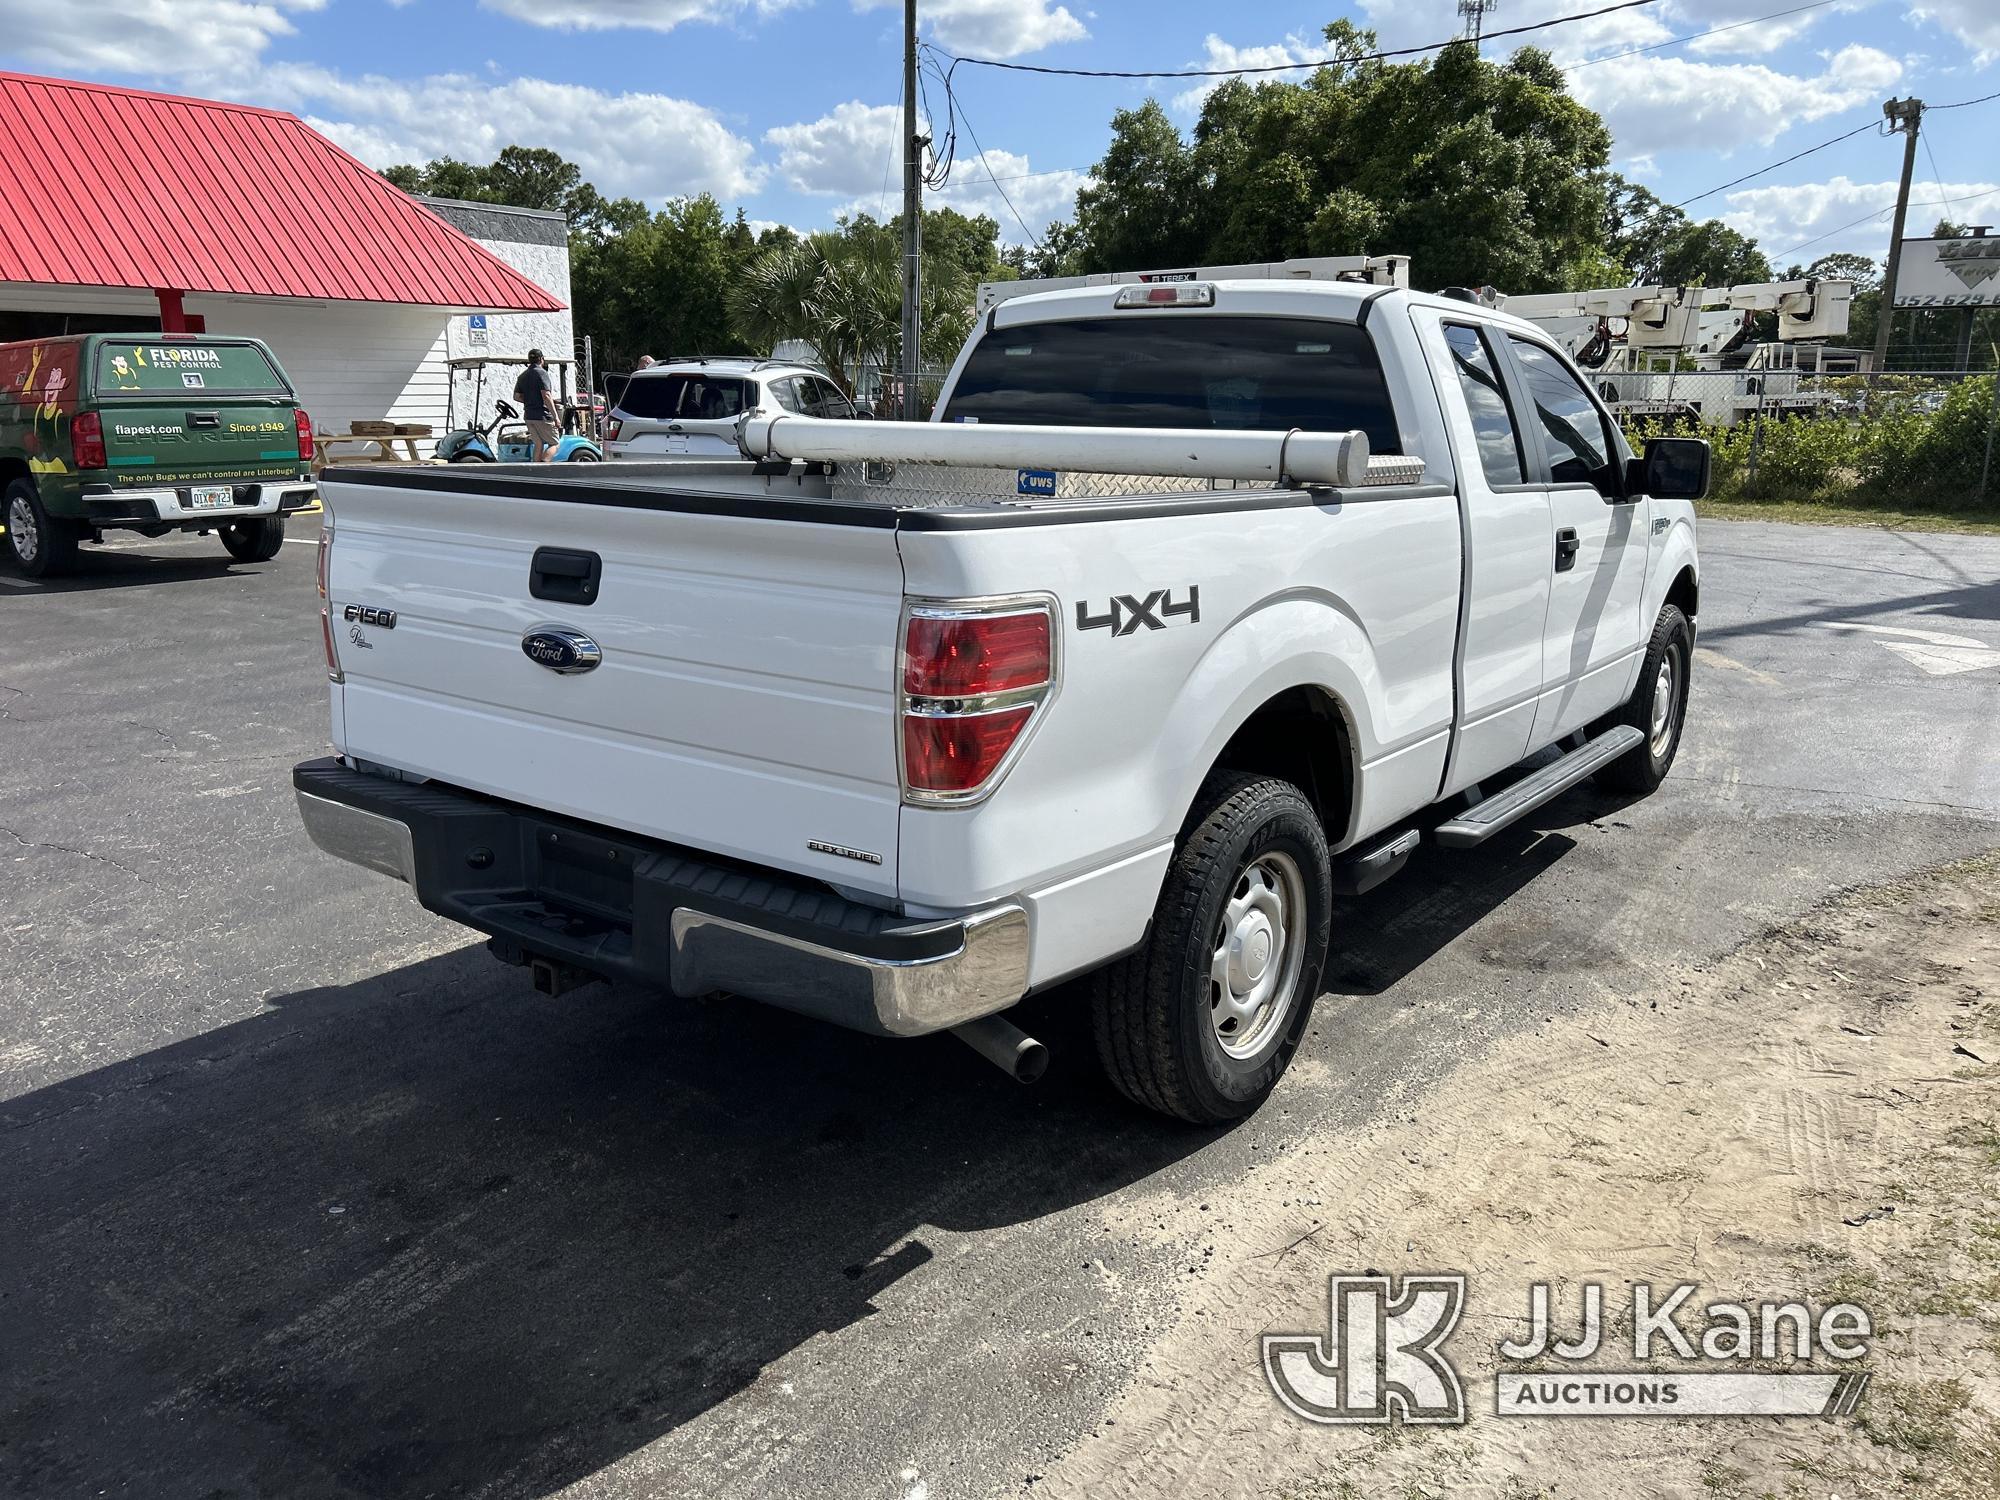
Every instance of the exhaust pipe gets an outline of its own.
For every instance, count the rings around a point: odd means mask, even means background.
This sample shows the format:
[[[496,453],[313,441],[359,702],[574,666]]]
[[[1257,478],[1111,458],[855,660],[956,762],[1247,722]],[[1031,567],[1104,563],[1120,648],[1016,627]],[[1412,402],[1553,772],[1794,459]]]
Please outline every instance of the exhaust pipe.
[[[999,1015],[989,1015],[950,1028],[952,1034],[1021,1084],[1033,1084],[1043,1075],[1048,1065],[1048,1052],[1045,1046]]]

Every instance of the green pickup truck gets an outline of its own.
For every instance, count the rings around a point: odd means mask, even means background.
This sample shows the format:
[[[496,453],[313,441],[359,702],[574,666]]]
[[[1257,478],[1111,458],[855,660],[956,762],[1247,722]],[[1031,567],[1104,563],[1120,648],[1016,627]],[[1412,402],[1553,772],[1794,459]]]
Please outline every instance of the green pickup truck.
[[[30,577],[60,573],[74,563],[79,542],[119,529],[157,537],[173,531],[217,532],[230,555],[240,561],[267,561],[283,546],[285,516],[314,503],[312,427],[286,376],[266,346],[252,338],[199,334],[88,334],[0,344],[0,519],[9,560]]]

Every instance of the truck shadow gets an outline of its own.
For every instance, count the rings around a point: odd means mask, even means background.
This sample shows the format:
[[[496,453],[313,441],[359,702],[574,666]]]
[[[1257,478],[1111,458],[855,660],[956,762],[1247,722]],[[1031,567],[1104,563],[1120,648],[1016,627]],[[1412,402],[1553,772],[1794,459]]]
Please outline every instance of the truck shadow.
[[[234,575],[251,576],[276,564],[239,563],[222,552],[218,543],[215,555],[194,555],[183,549],[159,552],[139,550],[106,551],[86,546],[79,552],[74,571],[51,578],[31,579],[7,569],[0,569],[0,596],[30,598],[36,595],[54,595],[141,586],[160,587],[182,582],[212,580]]]
[[[814,1339],[875,1315],[876,1296],[932,1259],[938,1234],[995,1229],[1058,1212],[1123,1188],[1215,1138],[1122,1106],[1078,1059],[1026,1092],[949,1037],[884,1044],[740,1002],[682,1003],[643,990],[597,986],[549,1001],[471,948],[355,984],[280,996],[260,1015],[0,1104],[7,1358],[0,1362],[0,1493],[51,1497],[116,1489],[158,1495],[550,1493],[758,1385],[761,1368]],[[887,1334],[910,1384],[961,1356],[941,1318]],[[1070,1295],[1101,1297],[1088,1275]]]
[[[698,1452],[741,1439],[740,1423],[785,1422],[790,1395],[764,1367],[817,1339],[879,1315],[877,1299],[934,1259],[939,1239],[1020,1225],[1117,1193],[1217,1139],[1123,1105],[1099,1081],[1076,986],[1028,1003],[1026,1022],[1051,1042],[1056,1066],[1036,1090],[1021,1090],[949,1037],[885,1044],[727,998],[691,1005],[636,988],[592,986],[556,1001],[535,995],[473,947],[350,984],[281,995],[256,1016],[0,1104],[8,1360],[0,1361],[0,1492],[51,1497],[116,1489],[149,1494],[546,1495],[734,1401],[728,1431],[684,1434]],[[1358,901],[1329,989],[1385,990],[1563,855],[1569,839],[1520,833],[1498,848],[1419,865]],[[898,1292],[882,1334],[897,1400],[977,1411],[960,1341],[974,1316],[913,1316],[906,1305],[983,1282],[978,1260]],[[1120,1295],[1050,1266],[1046,1294],[1023,1316],[1058,1327]]]

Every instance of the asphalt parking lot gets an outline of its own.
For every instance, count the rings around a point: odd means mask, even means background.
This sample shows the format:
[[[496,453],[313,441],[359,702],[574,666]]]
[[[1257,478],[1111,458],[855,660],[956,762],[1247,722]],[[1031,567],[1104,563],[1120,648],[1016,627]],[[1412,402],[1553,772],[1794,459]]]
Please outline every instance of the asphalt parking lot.
[[[1085,1034],[1056,996],[1038,1018],[1056,1065],[1024,1091],[950,1039],[879,1043],[759,1008],[596,985],[550,1000],[387,882],[317,854],[297,827],[288,773],[327,743],[309,524],[271,564],[232,566],[210,538],[88,549],[85,573],[47,586],[0,574],[0,1483],[18,1496],[1012,1495],[1098,1422],[1172,1319],[1189,1252],[1148,1218],[1162,1194],[1226,1206],[1233,1180],[1326,1130],[1403,1114],[1465,1058],[1718,955],[1833,893],[2000,845],[2000,539],[1709,522],[1689,736],[1664,788],[1632,804],[1584,789],[1473,853],[1434,852],[1339,915],[1328,990],[1297,1068],[1268,1109],[1231,1132],[1189,1131],[1120,1105],[1097,1081]]]

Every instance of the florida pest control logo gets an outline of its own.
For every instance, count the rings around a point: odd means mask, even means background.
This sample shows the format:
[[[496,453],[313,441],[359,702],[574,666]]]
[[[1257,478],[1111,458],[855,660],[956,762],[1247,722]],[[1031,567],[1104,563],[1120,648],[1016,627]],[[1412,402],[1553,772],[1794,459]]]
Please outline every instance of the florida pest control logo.
[[[1846,1416],[1856,1411],[1868,1374],[1827,1368],[1747,1369],[1748,1361],[1854,1361],[1866,1354],[1872,1327],[1867,1311],[1845,1302],[1817,1313],[1799,1302],[1712,1302],[1700,1307],[1701,1326],[1693,1326],[1695,1283],[1681,1283],[1662,1295],[1646,1283],[1633,1284],[1622,1324],[1631,1328],[1632,1369],[1583,1368],[1604,1348],[1605,1300],[1602,1284],[1582,1284],[1574,1337],[1558,1335],[1551,1286],[1535,1282],[1529,1289],[1526,1338],[1499,1343],[1493,1412],[1500,1417],[1603,1416]],[[1373,1273],[1332,1275],[1328,1284],[1328,1324],[1324,1333],[1268,1333],[1260,1340],[1263,1372],[1278,1401],[1300,1418],[1319,1424],[1459,1425],[1469,1418],[1461,1374],[1443,1349],[1465,1310],[1467,1279],[1463,1273],[1422,1273],[1395,1278]],[[1672,1365],[1647,1364],[1658,1357],[1678,1360]]]

